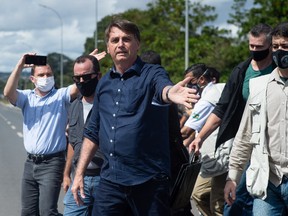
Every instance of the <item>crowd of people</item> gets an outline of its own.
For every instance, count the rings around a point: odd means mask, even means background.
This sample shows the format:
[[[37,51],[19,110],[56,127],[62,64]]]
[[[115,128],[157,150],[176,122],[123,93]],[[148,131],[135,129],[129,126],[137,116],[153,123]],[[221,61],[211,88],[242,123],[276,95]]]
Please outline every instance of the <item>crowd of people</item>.
[[[273,28],[266,24],[259,24],[252,27],[248,35],[250,57],[235,67],[226,83],[219,83],[221,74],[215,67],[201,63],[195,63],[185,70],[183,80],[175,84],[171,81],[159,54],[153,51],[148,51],[140,55],[140,32],[136,24],[127,20],[115,19],[105,29],[105,40],[108,53],[114,62],[111,68],[102,78],[99,61],[106,56],[106,52],[98,53],[97,49],[88,55],[81,55],[74,62],[72,79],[74,83],[67,87],[56,89],[52,69],[49,64],[43,65],[25,64],[25,58],[36,53],[26,53],[21,57],[7,81],[3,94],[14,105],[21,109],[24,117],[23,126],[23,138],[27,156],[24,166],[21,191],[21,216],[58,215],[57,203],[62,184],[65,194],[64,201],[64,215],[139,216],[187,216],[192,215],[190,199],[185,208],[175,210],[170,208],[170,193],[182,164],[189,162],[189,153],[194,153],[201,156],[202,165],[192,192],[191,197],[200,215],[288,215],[288,169],[287,132],[288,106],[288,87],[288,23],[280,23]],[[30,81],[36,86],[31,90],[17,90],[19,78],[23,68],[31,67]]]

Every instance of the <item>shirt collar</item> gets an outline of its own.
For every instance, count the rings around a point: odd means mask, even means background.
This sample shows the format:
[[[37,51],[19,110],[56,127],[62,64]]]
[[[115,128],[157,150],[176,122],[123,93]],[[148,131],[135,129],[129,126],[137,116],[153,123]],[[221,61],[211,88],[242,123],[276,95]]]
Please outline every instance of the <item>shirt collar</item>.
[[[40,98],[44,98],[51,94],[53,93],[51,92],[54,92],[56,90],[55,87],[51,87],[53,88],[44,96],[43,97],[38,95],[38,93],[37,95],[35,89],[36,89],[35,87],[32,91],[32,94],[33,92],[35,96]]]
[[[269,79],[269,82],[275,81],[279,83],[286,84],[281,80],[278,70],[277,66],[272,72]]]
[[[115,66],[112,67],[110,71],[110,74],[111,78],[124,77],[122,78],[127,79],[135,75],[140,76],[141,72],[142,69],[145,63],[137,56],[137,58],[133,65],[125,71],[123,75],[121,73],[117,72]]]

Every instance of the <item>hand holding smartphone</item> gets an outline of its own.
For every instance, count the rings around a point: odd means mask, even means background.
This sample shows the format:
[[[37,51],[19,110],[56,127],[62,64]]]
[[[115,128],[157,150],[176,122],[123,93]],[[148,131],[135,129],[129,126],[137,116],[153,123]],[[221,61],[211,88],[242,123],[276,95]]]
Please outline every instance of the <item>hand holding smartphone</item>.
[[[47,56],[33,55],[26,55],[25,58],[25,64],[43,65],[46,65],[47,63]]]

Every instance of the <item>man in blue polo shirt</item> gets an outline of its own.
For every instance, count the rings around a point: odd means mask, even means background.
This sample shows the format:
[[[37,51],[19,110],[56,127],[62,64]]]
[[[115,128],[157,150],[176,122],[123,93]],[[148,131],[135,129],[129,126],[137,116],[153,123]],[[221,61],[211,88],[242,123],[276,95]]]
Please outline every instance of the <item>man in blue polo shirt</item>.
[[[13,105],[19,107],[22,111],[24,118],[23,127],[24,145],[28,155],[25,163],[22,181],[22,192],[21,196],[22,204],[21,216],[39,215],[44,216],[58,215],[57,204],[62,181],[65,162],[66,139],[65,130],[67,123],[67,110],[70,103],[77,95],[77,90],[76,85],[72,85],[66,88],[54,89],[54,79],[52,69],[48,64],[40,66],[34,64],[31,71],[30,79],[36,87],[32,90],[21,90],[17,89],[19,78],[24,67],[32,66],[25,64],[25,59],[28,54],[22,56],[9,78],[4,89],[4,94]]]
[[[168,112],[157,115],[153,108],[152,100],[156,99],[158,104],[162,104],[175,102],[191,108],[191,103],[196,102],[198,98],[195,94],[195,90],[184,87],[190,80],[189,78],[175,85],[171,82],[166,71],[159,65],[146,64],[138,57],[137,53],[140,47],[140,32],[136,25],[126,20],[114,20],[105,30],[107,50],[114,63],[113,67],[98,83],[91,116],[84,130],[84,139],[80,157],[78,162],[72,189],[75,201],[79,204],[78,190],[80,190],[80,196],[84,197],[83,184],[83,178],[85,170],[92,156],[99,147],[104,155],[104,161],[100,175],[100,180],[94,204],[93,215],[170,215],[169,194],[170,159],[168,125]]]

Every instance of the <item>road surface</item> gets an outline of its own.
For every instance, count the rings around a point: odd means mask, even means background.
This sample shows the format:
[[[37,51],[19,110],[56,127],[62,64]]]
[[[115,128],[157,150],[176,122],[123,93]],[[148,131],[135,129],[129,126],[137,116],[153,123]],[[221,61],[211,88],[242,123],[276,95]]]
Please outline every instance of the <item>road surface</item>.
[[[26,152],[24,148],[22,130],[22,126],[23,120],[21,110],[10,105],[4,104],[0,101],[0,196],[0,216],[16,216],[20,215],[21,209],[21,180],[23,171],[23,167],[26,156]],[[63,205],[63,189],[61,191],[58,204],[59,208],[59,213],[63,213],[64,206]]]

